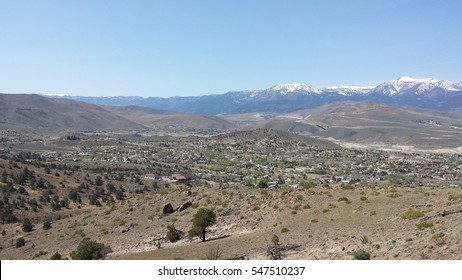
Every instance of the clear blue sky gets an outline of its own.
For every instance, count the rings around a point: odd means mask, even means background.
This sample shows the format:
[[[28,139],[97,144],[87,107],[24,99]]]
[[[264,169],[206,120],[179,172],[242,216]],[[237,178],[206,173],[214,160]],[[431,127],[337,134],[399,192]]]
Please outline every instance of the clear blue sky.
[[[196,0],[130,1],[66,0],[46,1],[0,0],[0,92],[58,94],[96,96],[122,95],[161,96],[218,94],[233,90],[262,89],[283,82],[303,82],[318,88],[336,85],[375,85],[383,81],[406,75],[418,78],[434,77],[462,83],[462,0],[385,0],[381,1],[281,0],[214,0],[206,1]]]

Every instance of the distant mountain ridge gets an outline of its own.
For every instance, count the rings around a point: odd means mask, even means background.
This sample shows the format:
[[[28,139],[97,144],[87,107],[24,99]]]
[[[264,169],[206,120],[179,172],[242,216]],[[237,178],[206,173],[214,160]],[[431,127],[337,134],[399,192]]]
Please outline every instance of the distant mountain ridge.
[[[134,105],[186,113],[215,115],[220,114],[232,114],[254,112],[274,112],[278,113],[289,112],[316,107],[320,105],[341,101],[370,101],[401,106],[409,106],[428,109],[441,110],[462,109],[462,85],[450,81],[431,78],[417,79],[405,76],[395,80],[390,80],[374,87],[340,86],[318,89],[302,83],[291,83],[279,84],[267,89],[250,91],[233,91],[218,95],[211,95],[163,98],[159,97],[149,97],[145,98],[133,96],[100,97],[67,96],[59,98],[69,98],[100,105],[123,106]]]

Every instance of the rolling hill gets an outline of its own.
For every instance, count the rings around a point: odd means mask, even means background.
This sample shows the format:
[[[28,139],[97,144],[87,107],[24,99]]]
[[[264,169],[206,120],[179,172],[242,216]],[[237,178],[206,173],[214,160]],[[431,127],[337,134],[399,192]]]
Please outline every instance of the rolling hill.
[[[190,129],[199,130],[221,130],[233,128],[235,125],[226,119],[216,116],[203,115],[183,114],[171,111],[160,110],[151,108],[136,106],[127,106],[123,107],[111,106],[106,106],[105,109],[129,120],[140,124],[149,128],[167,130],[192,130]]]
[[[144,129],[142,125],[135,123],[95,105],[73,100],[47,98],[39,95],[31,94],[0,94],[0,129],[9,129],[24,132],[31,132],[39,134],[46,133],[90,131],[130,131]]]
[[[252,127],[257,128],[276,129],[284,131],[293,132],[333,139],[361,145],[378,144],[392,146],[411,146],[424,149],[456,148],[461,146],[462,130],[462,111],[458,110],[450,111],[436,111],[402,107],[366,102],[337,102],[310,109],[284,114],[262,121],[255,121]],[[232,119],[239,119],[233,115]]]

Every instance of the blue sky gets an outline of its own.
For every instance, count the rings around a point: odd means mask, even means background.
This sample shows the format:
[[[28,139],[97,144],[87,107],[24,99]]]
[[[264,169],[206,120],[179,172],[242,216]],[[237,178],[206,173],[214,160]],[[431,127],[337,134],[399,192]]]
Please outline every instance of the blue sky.
[[[406,0],[360,1],[258,0],[132,1],[65,0],[49,1],[0,1],[0,92],[58,94],[94,96],[134,95],[143,96],[182,96],[224,93],[228,91],[261,89],[285,82],[302,82],[318,88],[336,85],[375,85],[384,81],[406,75],[418,78],[434,77],[462,83],[462,0]]]

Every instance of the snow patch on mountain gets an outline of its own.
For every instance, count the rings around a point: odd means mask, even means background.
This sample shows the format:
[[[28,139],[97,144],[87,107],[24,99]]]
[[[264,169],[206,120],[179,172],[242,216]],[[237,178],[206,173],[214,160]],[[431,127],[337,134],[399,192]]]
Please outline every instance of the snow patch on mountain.
[[[321,91],[306,84],[302,83],[281,83],[283,84],[278,84],[274,86],[269,89],[271,91],[275,91],[283,94],[287,93],[296,92],[303,92],[320,93]]]
[[[420,79],[412,78],[407,76],[403,76],[397,80],[390,80],[383,83],[377,86],[372,92],[379,92],[387,95],[392,96],[405,93],[410,92],[420,95],[436,89],[439,89],[447,91],[458,91],[462,90],[462,87],[459,85],[446,80],[440,80],[433,78],[428,78]]]
[[[357,94],[363,95],[368,93],[375,88],[372,86],[367,87],[355,86],[331,86],[333,87],[328,87],[322,90],[323,94],[325,92],[335,92],[341,95],[348,96],[354,95]]]

